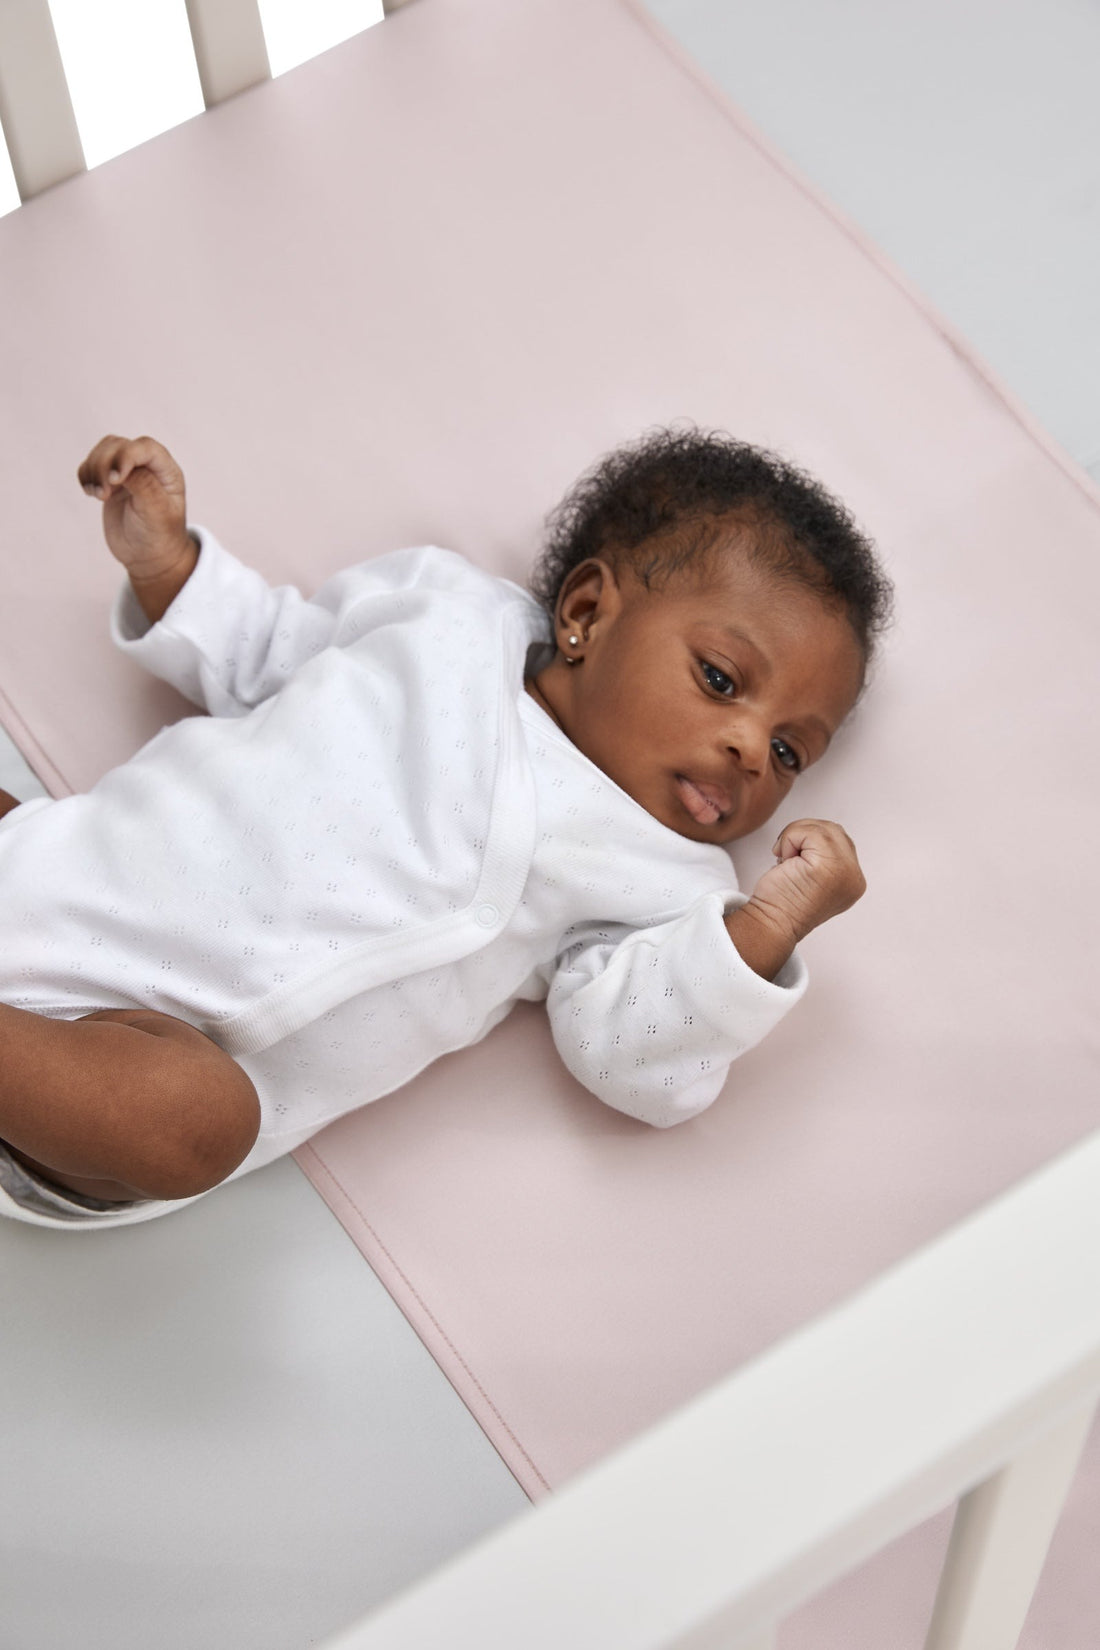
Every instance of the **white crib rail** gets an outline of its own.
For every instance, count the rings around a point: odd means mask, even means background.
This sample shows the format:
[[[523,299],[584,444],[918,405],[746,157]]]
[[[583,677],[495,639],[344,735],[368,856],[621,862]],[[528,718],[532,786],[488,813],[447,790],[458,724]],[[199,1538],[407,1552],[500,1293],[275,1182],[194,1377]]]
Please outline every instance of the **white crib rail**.
[[[325,1650],[475,1650],[508,1645],[540,1650],[767,1650],[784,1615],[883,1545],[963,1494],[925,1650],[1009,1650],[1015,1644],[1100,1392],[1100,1140],[1099,1134],[1025,1182],[389,1605],[326,1644]],[[858,1621],[851,1623],[851,1644],[860,1646]]]
[[[0,0],[0,125],[6,141],[20,198],[22,202],[85,169],[84,157],[47,0]],[[257,0],[186,0],[186,10],[205,103],[207,109],[271,75]]]
[[[84,157],[47,0],[0,0],[0,126],[7,144],[20,199],[24,201],[85,169]],[[258,0],[184,0],[205,105],[208,109],[271,76]],[[390,14],[408,0],[383,0],[383,12]]]
[[[186,0],[186,8],[205,105],[208,109],[252,85],[270,77],[270,67],[260,13],[255,0]]]
[[[0,127],[4,133],[20,198],[24,200],[84,169],[84,158],[47,0],[0,0]]]

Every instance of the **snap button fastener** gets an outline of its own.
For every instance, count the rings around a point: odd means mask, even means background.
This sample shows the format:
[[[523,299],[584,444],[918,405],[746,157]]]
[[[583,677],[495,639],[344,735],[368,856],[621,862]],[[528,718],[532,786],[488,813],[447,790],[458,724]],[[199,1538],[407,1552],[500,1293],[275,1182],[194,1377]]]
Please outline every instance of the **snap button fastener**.
[[[485,928],[491,928],[497,926],[500,920],[500,912],[494,904],[484,904],[476,911],[476,920],[479,925]]]

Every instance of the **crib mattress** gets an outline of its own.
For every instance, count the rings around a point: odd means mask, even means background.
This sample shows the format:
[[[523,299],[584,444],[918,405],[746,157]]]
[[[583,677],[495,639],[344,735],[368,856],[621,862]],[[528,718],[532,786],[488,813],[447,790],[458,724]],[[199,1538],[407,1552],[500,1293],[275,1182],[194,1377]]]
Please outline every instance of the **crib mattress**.
[[[82,788],[187,707],[111,651],[105,622],[117,575],[73,472],[103,430],[157,434],[185,465],[192,513],[270,577],[312,587],[345,563],[404,544],[438,542],[522,580],[546,511],[596,454],[649,426],[684,417],[775,447],[822,476],[878,540],[897,582],[899,620],[866,700],[822,768],[798,780],[797,813],[840,819],[857,840],[870,885],[862,904],[805,943],[812,988],[794,1016],[737,1066],[716,1106],[689,1125],[659,1133],[602,1108],[559,1068],[541,1011],[522,1007],[488,1039],[320,1136],[298,1157],[531,1495],[551,1488],[838,1299],[1096,1126],[1099,1037],[1095,1010],[1098,756],[1088,732],[1097,695],[1098,493],[907,286],[623,0],[423,0],[368,34],[33,202],[0,224],[5,603],[0,604],[0,689],[5,723],[54,794]],[[792,1620],[784,1646],[866,1643],[918,1644],[947,1527],[941,1518]],[[1087,1650],[1098,1599],[1086,1553],[1100,1476],[1100,1462],[1084,1472],[1023,1643]],[[734,853],[745,882],[769,861],[767,832]]]

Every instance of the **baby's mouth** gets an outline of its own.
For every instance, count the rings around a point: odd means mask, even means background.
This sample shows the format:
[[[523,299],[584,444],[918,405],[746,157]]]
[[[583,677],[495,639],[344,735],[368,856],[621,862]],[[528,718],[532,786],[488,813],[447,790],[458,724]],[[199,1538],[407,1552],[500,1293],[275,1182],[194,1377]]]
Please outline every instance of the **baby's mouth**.
[[[728,793],[719,786],[693,781],[682,775],[676,775],[676,784],[682,802],[693,819],[700,825],[711,825],[732,811],[733,803]]]

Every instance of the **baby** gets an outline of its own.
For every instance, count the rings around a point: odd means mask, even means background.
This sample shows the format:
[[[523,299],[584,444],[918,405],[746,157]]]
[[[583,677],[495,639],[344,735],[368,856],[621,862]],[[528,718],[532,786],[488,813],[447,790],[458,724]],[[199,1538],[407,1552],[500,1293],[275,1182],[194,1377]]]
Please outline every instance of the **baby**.
[[[0,985],[0,1212],[45,1225],[112,1224],[148,1218],[291,1150],[333,1118],[397,1088],[442,1054],[480,1040],[521,999],[546,1000],[555,1043],[567,1067],[600,1101],[661,1128],[697,1114],[719,1094],[732,1060],[771,1030],[806,987],[798,940],[860,897],[865,885],[851,841],[837,824],[805,818],[786,823],[751,897],[740,895],[726,849],[784,806],[799,773],[821,757],[860,694],[875,638],[888,619],[890,587],[849,515],[813,480],[776,457],[724,436],[669,429],[611,454],[582,479],[555,513],[530,594],[432,546],[397,552],[337,574],[311,598],[268,584],[187,519],[183,474],[156,440],[104,437],[77,472],[86,493],[102,502],[107,545],[129,574],[111,619],[117,645],[208,712],[168,728],[84,795],[22,804],[0,791],[0,893],[6,918]]]

